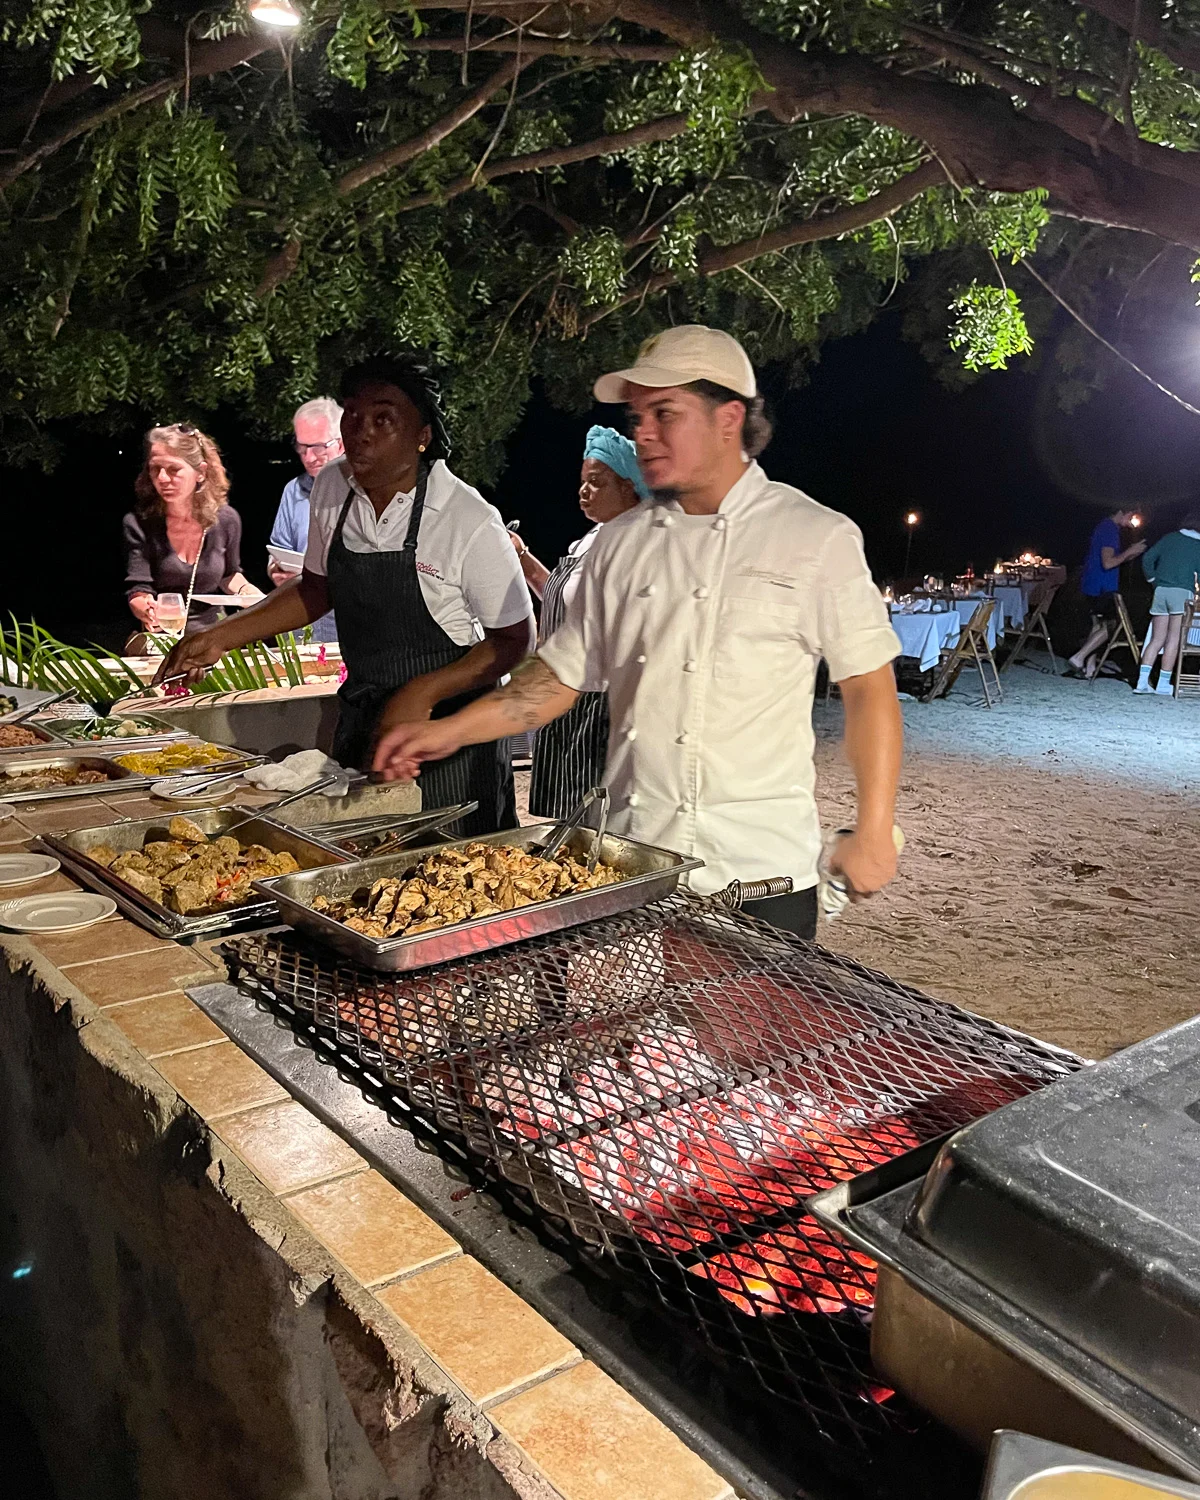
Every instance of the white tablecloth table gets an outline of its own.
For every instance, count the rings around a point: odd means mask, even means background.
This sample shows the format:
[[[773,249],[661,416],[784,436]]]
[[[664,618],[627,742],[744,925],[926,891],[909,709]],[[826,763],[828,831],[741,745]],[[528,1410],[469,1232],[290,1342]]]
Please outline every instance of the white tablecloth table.
[[[998,603],[1003,603],[1006,622],[1016,629],[1020,629],[1024,625],[1028,609],[1028,602],[1032,586],[1028,584],[1012,585],[997,585],[993,593]]]
[[[937,665],[942,649],[952,646],[957,640],[961,629],[959,617],[954,611],[913,613],[892,611],[891,624],[900,641],[902,655],[916,658],[922,671],[932,670]]]

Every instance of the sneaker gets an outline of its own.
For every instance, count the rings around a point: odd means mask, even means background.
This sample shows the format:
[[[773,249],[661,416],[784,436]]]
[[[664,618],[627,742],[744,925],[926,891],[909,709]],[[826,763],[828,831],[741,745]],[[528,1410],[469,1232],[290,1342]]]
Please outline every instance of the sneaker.
[[[1133,692],[1136,694],[1146,695],[1155,693],[1156,690],[1150,686],[1149,681],[1144,684],[1140,683],[1133,688]]]
[[[1161,682],[1155,690],[1156,695],[1161,696],[1173,696],[1173,690],[1172,686],[1169,682],[1164,686]]]

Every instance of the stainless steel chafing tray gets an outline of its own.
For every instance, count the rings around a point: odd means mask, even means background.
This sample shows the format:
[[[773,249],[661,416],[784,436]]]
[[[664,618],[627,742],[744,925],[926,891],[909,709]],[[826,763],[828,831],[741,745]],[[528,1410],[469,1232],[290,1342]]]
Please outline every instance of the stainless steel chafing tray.
[[[150,731],[144,735],[123,737],[110,736],[95,740],[84,738],[78,731],[94,721],[97,716],[77,713],[66,714],[41,722],[40,727],[46,730],[53,739],[69,743],[74,746],[95,748],[102,753],[127,753],[133,750],[160,748],[166,743],[195,737],[186,730],[178,728],[156,715],[138,712],[126,714],[114,713],[104,717],[116,719],[132,719],[143,725],[151,726]],[[27,728],[39,726],[27,723]]]
[[[390,855],[255,882],[257,887],[277,901],[285,921],[365,966],[389,972],[412,970],[478,953],[623,912],[671,894],[683,876],[704,862],[606,833],[601,846],[600,862],[620,870],[627,877],[617,883],[406,937],[374,940],[312,909],[311,903],[317,895],[343,900],[382,877],[406,877],[427,856],[475,842],[527,849],[545,839],[558,825],[543,823],[473,839],[403,850]],[[590,852],[595,833],[588,829],[576,829],[565,848],[582,858]]]
[[[173,816],[184,815],[212,838],[246,816],[246,809],[222,808],[182,813],[166,811],[159,817],[123,821],[40,838],[39,844],[59,858],[66,870],[96,891],[111,896],[128,916],[159,936],[185,941],[279,920],[275,901],[265,894],[258,900],[216,912],[183,916],[154,901],[90,858],[90,850],[102,844],[121,852],[141,849],[149,836],[170,837],[166,827]],[[290,852],[305,871],[343,863],[347,857],[265,817],[244,824],[235,832],[240,844],[260,843],[274,852]]]
[[[102,795],[117,782],[123,791],[148,786],[149,778],[138,775],[119,765],[109,756],[99,755],[92,751],[71,751],[57,747],[47,747],[47,753],[38,754],[28,749],[6,752],[0,756],[0,800],[7,802],[39,801],[72,796]],[[21,778],[40,770],[72,767],[105,772],[106,781],[28,790],[21,790]]]
[[[36,738],[37,743],[32,745],[5,746],[0,751],[3,756],[19,755],[23,756],[40,753],[44,755],[50,751],[67,748],[69,743],[66,738],[55,731],[50,723],[26,719],[15,727],[31,732]],[[5,721],[0,720],[0,726]]]

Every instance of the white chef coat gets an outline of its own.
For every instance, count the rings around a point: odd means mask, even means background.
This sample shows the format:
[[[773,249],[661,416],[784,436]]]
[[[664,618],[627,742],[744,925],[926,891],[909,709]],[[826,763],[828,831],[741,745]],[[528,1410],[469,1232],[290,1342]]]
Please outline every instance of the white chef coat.
[[[518,559],[498,511],[438,460],[431,466],[417,545],[416,565],[422,597],[433,618],[457,645],[471,645],[482,639],[484,629],[498,629],[532,618],[532,605]],[[347,550],[357,553],[402,551],[415,494],[398,492],[379,518],[362,488],[350,477],[344,457],[323,467],[315,478],[310,499],[309,531],[304,567],[325,576],[329,547],[349,488],[355,493],[341,535]]]
[[[642,504],[603,526],[581,568],[579,588],[561,626],[539,649],[539,655],[564,684],[581,691],[607,689],[611,723],[605,780],[613,796],[613,831],[706,860],[690,884],[704,894],[730,882],[790,874],[797,890],[815,885],[821,833],[814,799],[812,700],[817,663],[824,656],[835,681],[877,670],[899,654],[899,644],[866,564],[858,527],[795,489],[772,481],[753,463],[712,515],[686,515],[676,502]]]

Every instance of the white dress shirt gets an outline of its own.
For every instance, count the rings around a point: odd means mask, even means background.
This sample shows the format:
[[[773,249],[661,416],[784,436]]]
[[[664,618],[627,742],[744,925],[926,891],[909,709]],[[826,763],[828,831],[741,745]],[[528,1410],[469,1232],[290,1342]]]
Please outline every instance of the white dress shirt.
[[[788,486],[772,482],[752,463],[713,515],[687,515],[675,503],[643,504],[604,525],[591,545],[574,598],[561,627],[539,648],[539,655],[563,683],[580,691],[608,689],[611,726],[605,779],[613,797],[612,829],[621,834],[706,860],[690,884],[704,894],[732,881],[790,874],[797,890],[815,885],[821,833],[814,798],[812,703],[817,662],[824,656],[835,681],[871,672],[895,658],[900,648],[864,559],[860,532],[852,522]]]
[[[532,618],[532,605],[518,559],[498,511],[438,460],[431,466],[417,545],[416,564],[422,597],[433,618],[457,645],[471,645],[482,639],[484,629],[498,629]],[[341,535],[347,550],[357,553],[402,551],[411,516],[414,493],[397,493],[379,517],[364,491],[350,478],[344,457],[320,469],[311,492],[308,540],[304,567],[325,576],[330,544],[349,488],[355,493]]]

